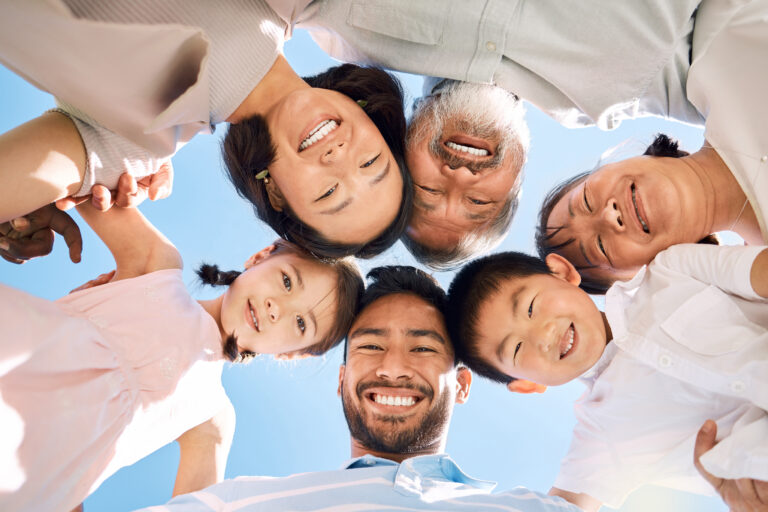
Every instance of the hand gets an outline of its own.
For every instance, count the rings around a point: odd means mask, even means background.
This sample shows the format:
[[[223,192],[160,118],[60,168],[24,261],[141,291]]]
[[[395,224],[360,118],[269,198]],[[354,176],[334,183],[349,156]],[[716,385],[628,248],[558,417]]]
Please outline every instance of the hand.
[[[0,256],[9,262],[21,264],[30,259],[49,254],[53,247],[55,232],[63,236],[66,243],[69,248],[70,258],[75,264],[81,260],[82,240],[79,228],[69,215],[57,209],[51,204],[37,210],[25,216],[0,224]]]
[[[86,289],[92,288],[101,285],[111,282],[115,275],[116,270],[112,270],[112,271],[102,274],[91,280],[70,291],[69,293],[72,293]]]
[[[121,207],[136,207],[148,197],[153,200],[163,199],[171,195],[173,179],[173,167],[169,160],[161,166],[157,173],[145,177],[137,181],[133,176],[127,173],[122,174],[118,182],[117,190],[113,192],[101,185],[94,185],[89,196],[74,197],[70,196],[56,201],[56,206],[62,210],[67,210],[81,203],[90,198],[93,205],[98,211],[106,211],[114,205]]]
[[[701,456],[716,445],[717,425],[713,420],[707,420],[698,433],[695,444],[694,453],[694,464],[699,472],[715,489],[732,512],[768,512],[768,482],[746,478],[734,480],[723,479],[710,474],[703,468],[699,460]]]

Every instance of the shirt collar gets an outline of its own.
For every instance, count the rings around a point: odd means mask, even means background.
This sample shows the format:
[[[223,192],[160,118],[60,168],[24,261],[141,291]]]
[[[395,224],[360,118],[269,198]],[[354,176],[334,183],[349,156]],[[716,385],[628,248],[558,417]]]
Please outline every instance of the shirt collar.
[[[406,459],[397,469],[393,484],[396,491],[407,496],[413,496],[430,503],[450,498],[478,494],[488,494],[496,487],[495,482],[476,479],[469,476],[461,470],[457,464],[446,454],[435,454],[418,456]],[[349,460],[344,464],[343,469],[349,469],[368,468],[380,466],[399,466],[396,462],[386,459],[368,455]]]

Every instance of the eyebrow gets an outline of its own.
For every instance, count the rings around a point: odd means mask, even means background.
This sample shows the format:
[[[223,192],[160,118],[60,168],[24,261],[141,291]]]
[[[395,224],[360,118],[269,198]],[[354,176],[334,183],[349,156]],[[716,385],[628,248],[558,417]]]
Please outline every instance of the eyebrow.
[[[409,329],[406,331],[406,335],[412,337],[428,337],[433,339],[437,341],[443,345],[447,345],[445,339],[436,331],[429,329]]]
[[[361,327],[352,332],[349,336],[350,340],[355,338],[361,336],[367,335],[380,336],[380,337],[389,335],[389,329],[371,328]]]
[[[309,309],[308,315],[310,320],[313,325],[314,335],[318,334],[317,333],[317,323],[316,318],[313,311]]]
[[[579,244],[579,248],[582,255],[585,260],[590,267],[595,267],[598,265],[596,265],[591,261],[587,255],[586,250],[582,241],[580,239],[578,243]]]
[[[513,292],[511,296],[512,302],[513,314],[517,312],[519,299],[522,295],[528,288],[524,285],[519,287]]]
[[[326,210],[321,211],[320,214],[330,215],[335,214],[346,208],[348,206],[353,202],[353,198],[348,198],[336,207]]]
[[[503,363],[503,356],[505,349],[506,345],[511,337],[511,333],[505,336],[499,344],[496,350],[496,354],[497,360],[501,363]],[[513,366],[514,364],[514,357],[513,359]]]
[[[370,182],[370,186],[373,186],[377,184],[383,180],[388,174],[390,170],[391,159],[390,161],[388,158],[386,166],[382,172],[378,175]]]
[[[302,277],[300,272],[297,267],[296,268],[293,264],[289,264],[289,265],[294,272],[297,278],[298,283],[302,289],[304,289],[304,285]]]
[[[433,205],[431,205],[421,200],[414,194],[413,199],[413,204],[422,208],[427,211],[433,211],[437,208]]]
[[[469,220],[487,220],[490,216],[486,213],[473,213],[467,212],[464,217],[468,219]]]

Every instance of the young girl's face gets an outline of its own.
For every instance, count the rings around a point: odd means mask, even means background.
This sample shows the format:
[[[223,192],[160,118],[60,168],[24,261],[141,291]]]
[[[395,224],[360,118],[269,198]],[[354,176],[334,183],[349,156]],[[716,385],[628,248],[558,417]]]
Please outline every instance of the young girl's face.
[[[594,365],[600,357],[605,347],[607,338],[603,317],[588,295],[576,286],[555,275],[535,275],[530,277],[510,279],[501,284],[499,292],[487,298],[479,310],[477,334],[477,341],[482,359],[507,375],[545,385],[560,385],[577,377]]]
[[[236,335],[239,351],[275,354],[299,351],[320,341],[331,331],[336,314],[337,300],[337,275],[333,269],[319,262],[307,259],[290,252],[281,252],[276,254],[269,254],[241,274],[230,286],[223,299],[221,313],[221,322],[224,332]]]

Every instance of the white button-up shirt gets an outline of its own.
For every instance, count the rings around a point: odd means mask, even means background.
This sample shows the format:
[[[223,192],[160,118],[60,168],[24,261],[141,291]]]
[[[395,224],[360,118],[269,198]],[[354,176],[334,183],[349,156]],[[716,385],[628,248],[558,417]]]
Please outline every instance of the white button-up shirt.
[[[751,290],[750,273],[753,260],[764,247],[722,247],[684,243],[662,252],[629,282],[617,283],[606,294],[606,314],[614,336],[597,365],[582,377],[589,388],[576,404],[577,427],[554,487],[574,492],[583,492],[612,506],[619,506],[629,492],[643,484],[652,483],[697,493],[712,493],[711,487],[698,475],[692,463],[695,438],[700,426],[709,418],[717,420],[720,443],[701,458],[703,464],[711,473],[726,478],[768,478],[768,304]]]

